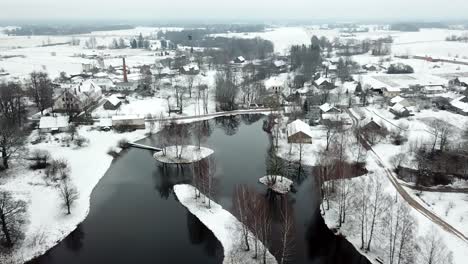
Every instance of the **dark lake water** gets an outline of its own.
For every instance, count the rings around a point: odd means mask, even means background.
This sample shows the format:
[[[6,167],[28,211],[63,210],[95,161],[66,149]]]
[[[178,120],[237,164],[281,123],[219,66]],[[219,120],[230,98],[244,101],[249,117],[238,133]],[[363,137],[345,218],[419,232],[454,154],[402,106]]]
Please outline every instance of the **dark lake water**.
[[[172,190],[172,186],[177,183],[190,183],[192,177],[188,168],[172,168],[165,171],[157,164],[148,150],[131,149],[116,159],[93,191],[90,212],[87,218],[76,230],[60,243],[45,254],[31,262],[36,264],[115,263],[222,263],[223,255],[222,246],[210,231],[178,202]],[[214,149],[217,169],[216,201],[229,210],[233,209],[231,202],[235,184],[246,184],[255,187],[259,193],[267,194],[266,188],[258,183],[258,178],[266,174],[266,158],[270,145],[269,135],[262,130],[263,117],[246,115],[229,118],[220,118],[208,121],[211,133],[203,145]],[[319,194],[313,174],[303,173],[295,179],[297,192],[288,194],[285,198],[268,195],[272,200],[285,199],[293,206],[295,222],[295,236],[294,259],[291,263],[339,263],[354,264],[369,263],[345,239],[336,236],[327,228],[319,211]],[[140,141],[140,143],[157,145],[157,135]]]

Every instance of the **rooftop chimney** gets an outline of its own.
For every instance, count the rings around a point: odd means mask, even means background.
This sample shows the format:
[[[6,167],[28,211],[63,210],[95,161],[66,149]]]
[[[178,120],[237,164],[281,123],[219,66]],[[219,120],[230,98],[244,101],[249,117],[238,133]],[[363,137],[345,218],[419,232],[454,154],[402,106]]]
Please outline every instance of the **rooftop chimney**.
[[[123,80],[124,82],[128,82],[127,75],[127,71],[126,67],[125,58],[123,58]]]

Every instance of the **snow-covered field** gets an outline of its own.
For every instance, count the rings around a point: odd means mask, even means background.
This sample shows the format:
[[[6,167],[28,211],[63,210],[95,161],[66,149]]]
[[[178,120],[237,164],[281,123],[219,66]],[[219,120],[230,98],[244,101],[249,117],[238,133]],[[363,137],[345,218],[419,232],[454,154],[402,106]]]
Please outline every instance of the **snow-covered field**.
[[[444,219],[450,224],[468,236],[468,227],[467,223],[468,215],[468,194],[464,193],[454,193],[432,192],[424,192],[416,191],[410,188],[405,187],[406,190],[418,201],[427,208],[428,208],[440,217]]]
[[[110,148],[116,147],[119,140],[125,138],[131,141],[145,137],[145,130],[140,130],[130,133],[119,134],[111,132],[91,131],[89,126],[84,126],[79,129],[78,133],[89,140],[89,144],[80,148],[72,146],[68,147],[51,137],[39,144],[30,146],[30,151],[37,149],[46,150],[50,152],[53,159],[64,159],[68,161],[70,169],[70,179],[79,191],[79,197],[71,209],[71,214],[67,216],[62,204],[62,200],[59,196],[59,191],[55,186],[47,184],[43,177],[44,171],[33,171],[28,168],[28,164],[23,161],[13,164],[8,176],[4,177],[2,189],[13,192],[15,196],[28,201],[27,218],[24,241],[14,249],[13,263],[21,263],[44,253],[73,231],[79,223],[85,219],[89,211],[91,192],[110,166],[112,159],[107,153]],[[56,138],[59,139],[64,134],[58,134]],[[31,138],[36,137],[32,134]]]
[[[222,244],[224,251],[224,258],[223,263],[229,264],[232,263],[240,263],[244,264],[253,263],[263,263],[263,259],[261,258],[254,259],[252,251],[245,251],[241,245],[242,238],[241,237],[242,224],[230,213],[212,200],[208,208],[208,203],[203,196],[197,199],[193,198],[195,197],[196,188],[187,184],[179,184],[174,186],[174,191],[179,201],[208,228],[213,232],[216,237]],[[268,250],[267,255],[267,263],[277,263],[273,255]],[[249,237],[252,244],[254,237],[253,232],[249,232]],[[260,241],[259,248],[264,248]]]

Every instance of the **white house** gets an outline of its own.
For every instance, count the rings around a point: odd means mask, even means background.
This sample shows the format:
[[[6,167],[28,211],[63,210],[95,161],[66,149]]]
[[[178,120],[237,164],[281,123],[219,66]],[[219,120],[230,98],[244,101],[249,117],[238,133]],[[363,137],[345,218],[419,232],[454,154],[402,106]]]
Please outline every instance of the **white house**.
[[[284,82],[274,77],[272,77],[265,81],[265,87],[268,92],[276,94],[281,94],[284,88]]]
[[[46,133],[49,132],[63,132],[68,130],[69,124],[69,117],[67,116],[59,116],[55,117],[51,116],[42,116],[39,123],[39,128],[40,132]]]
[[[243,56],[239,56],[234,59],[234,63],[244,63],[246,61],[244,57]]]
[[[329,104],[330,103],[326,103],[324,104],[319,107],[322,112],[325,113],[341,113],[341,110],[337,108],[336,107]]]
[[[101,87],[102,91],[112,91],[115,87],[114,82],[109,78],[94,78],[96,79],[92,79],[92,81]]]
[[[443,93],[445,92],[445,88],[442,86],[426,86],[422,88],[422,92],[425,94],[436,94]]]
[[[73,86],[70,88],[66,89],[55,99],[54,106],[54,111],[73,111],[80,112],[98,101],[102,96],[102,91],[101,87],[91,80],[87,80]]]

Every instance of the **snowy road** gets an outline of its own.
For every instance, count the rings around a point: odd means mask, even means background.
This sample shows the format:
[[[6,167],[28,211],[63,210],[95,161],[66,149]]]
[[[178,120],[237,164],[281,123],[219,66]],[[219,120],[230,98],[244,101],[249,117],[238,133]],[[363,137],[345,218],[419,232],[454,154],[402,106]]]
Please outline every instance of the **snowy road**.
[[[372,154],[374,159],[378,165],[384,172],[387,177],[403,199],[411,206],[416,210],[427,218],[434,223],[438,225],[448,232],[456,236],[468,244],[468,237],[460,231],[455,228],[444,220],[426,208],[414,199],[411,196],[402,186],[394,174],[391,169],[388,168],[378,154],[373,150],[371,146],[367,144],[366,148],[368,148]],[[358,118],[353,115],[353,111],[347,110],[353,120],[353,127],[357,125],[359,121]]]

